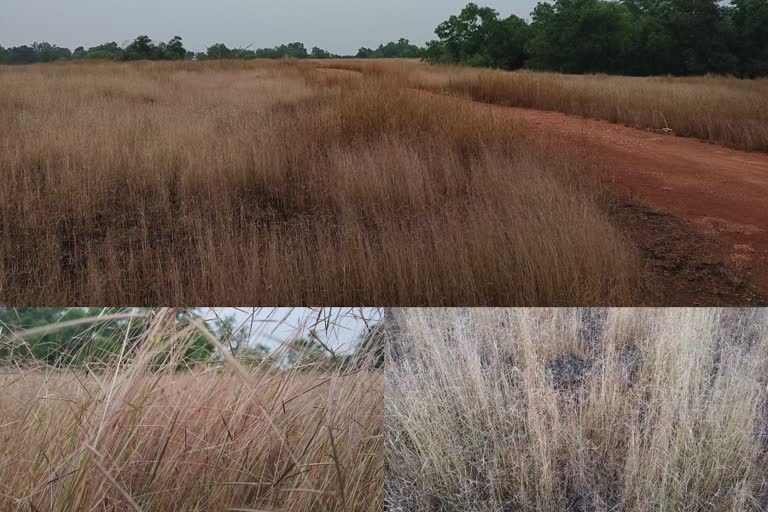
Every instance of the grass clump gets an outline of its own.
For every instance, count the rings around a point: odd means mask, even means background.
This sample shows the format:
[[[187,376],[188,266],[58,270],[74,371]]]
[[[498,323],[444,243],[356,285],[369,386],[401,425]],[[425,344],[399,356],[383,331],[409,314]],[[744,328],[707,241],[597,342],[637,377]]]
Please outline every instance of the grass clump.
[[[460,99],[413,94],[380,75],[360,80],[317,72],[310,64],[283,62],[223,62],[189,63],[146,62],[129,64],[87,63],[20,67],[0,70],[0,265],[0,300],[14,304],[70,305],[75,303],[161,305],[206,303],[419,305],[486,304],[631,304],[642,300],[642,270],[635,250],[600,207],[601,191],[581,172],[585,159],[547,141],[530,139],[524,131]]]
[[[560,112],[571,115],[604,120],[629,126],[694,138],[748,150],[768,152],[768,79],[738,79],[733,77],[712,75],[691,77],[628,77],[597,74],[573,75],[525,70],[512,72],[454,66],[426,66],[415,61],[398,60],[386,62],[345,61],[329,61],[325,66],[386,78],[403,86],[465,97],[485,103]]]
[[[289,342],[273,350],[268,361],[234,359],[214,338],[217,357],[190,367],[182,362],[189,341],[211,333],[197,320],[180,326],[173,310],[155,310],[132,317],[128,322],[149,321],[140,335],[134,335],[129,322],[114,334],[122,348],[111,359],[103,357],[74,366],[56,367],[31,361],[0,367],[0,509],[12,511],[54,511],[87,510],[101,511],[234,510],[380,511],[382,507],[383,459],[382,426],[383,403],[382,374],[367,357],[336,366],[313,350],[300,350]],[[26,333],[3,333],[1,348],[23,345]],[[97,320],[94,329],[106,322]]]
[[[389,346],[385,387],[386,501],[391,510],[432,511],[567,510],[571,511],[614,510],[636,511],[765,510],[768,503],[768,317],[765,310],[692,309],[472,309],[464,310],[408,310],[400,314],[400,338]]]

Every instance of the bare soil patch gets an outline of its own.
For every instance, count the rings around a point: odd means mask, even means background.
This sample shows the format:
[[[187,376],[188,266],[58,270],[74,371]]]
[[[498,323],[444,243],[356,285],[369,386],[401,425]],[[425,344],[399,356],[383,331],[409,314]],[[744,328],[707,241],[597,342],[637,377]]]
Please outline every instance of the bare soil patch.
[[[611,208],[616,222],[624,229],[638,248],[646,268],[653,281],[652,289],[658,290],[660,296],[659,301],[667,306],[702,306],[706,305],[729,306],[754,306],[768,304],[768,299],[726,261],[716,241],[700,233],[686,221],[668,213],[631,201],[625,201]]]
[[[576,144],[595,161],[604,180],[617,191],[630,194],[659,210],[686,220],[695,231],[716,239],[730,265],[740,273],[753,276],[763,290],[768,289],[768,209],[766,199],[768,195],[768,154],[746,152],[692,139],[659,134],[597,120],[574,117],[559,113],[493,106],[499,115],[525,121],[548,136],[560,137],[569,143]],[[664,249],[662,245],[654,252],[659,253]]]
[[[478,103],[479,108],[491,109],[497,116],[524,123],[547,138],[555,138],[580,150],[593,162],[600,178],[623,198],[614,210],[617,222],[625,228],[640,250],[647,268],[658,282],[663,302],[672,305],[745,305],[766,304],[768,285],[768,154],[742,151],[698,140],[624,126],[606,121],[572,116],[562,113]],[[363,76],[358,70],[323,68],[323,72],[346,76]],[[435,94],[422,90],[413,90],[419,94]],[[753,280],[760,292],[750,285]]]

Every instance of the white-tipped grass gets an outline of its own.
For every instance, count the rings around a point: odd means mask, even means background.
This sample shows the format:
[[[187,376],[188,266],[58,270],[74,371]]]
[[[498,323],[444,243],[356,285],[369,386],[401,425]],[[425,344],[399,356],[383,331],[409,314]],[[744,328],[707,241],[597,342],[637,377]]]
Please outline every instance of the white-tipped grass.
[[[768,506],[768,313],[764,310],[672,309],[613,309],[594,311],[543,309],[472,309],[468,310],[408,310],[401,315],[403,337],[389,348],[385,384],[386,500],[393,510],[478,510],[762,511]]]
[[[124,336],[122,350],[108,362],[58,369],[39,364],[0,368],[0,509],[12,511],[51,511],[286,510],[380,511],[383,505],[382,372],[363,359],[344,366],[317,362],[310,353],[294,355],[293,368],[279,362],[288,345],[275,350],[268,364],[246,366],[232,358],[188,368],[183,365],[181,357],[190,340],[205,329],[194,322],[182,327],[172,320],[174,311],[161,310],[153,317],[150,329],[138,337]]]

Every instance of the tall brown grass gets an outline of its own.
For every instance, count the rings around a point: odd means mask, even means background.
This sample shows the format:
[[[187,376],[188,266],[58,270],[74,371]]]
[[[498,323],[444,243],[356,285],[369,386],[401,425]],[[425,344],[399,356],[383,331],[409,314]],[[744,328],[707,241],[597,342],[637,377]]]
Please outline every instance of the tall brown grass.
[[[119,336],[125,350],[110,364],[88,363],[67,369],[28,364],[18,367],[0,367],[0,509],[11,511],[167,511],[248,510],[271,511],[381,511],[383,506],[383,372],[362,360],[342,370],[319,366],[310,353],[296,357],[291,367],[258,365],[246,367],[234,359],[181,370],[179,357],[197,327],[177,328],[167,321],[173,314],[163,310],[154,313],[152,328],[139,338]],[[6,334],[0,341],[20,343],[19,338]]]
[[[768,506],[768,312],[755,309],[619,309],[597,310],[540,309],[474,309],[458,310],[408,310],[401,314],[401,341],[390,345],[385,381],[386,499],[390,510],[433,511],[567,510],[572,511],[764,511]]]
[[[400,83],[411,87],[468,97],[486,103],[545,110],[598,119],[640,128],[661,131],[668,128],[677,135],[697,138],[749,150],[768,151],[768,79],[747,80],[724,76],[678,77],[628,77],[601,75],[574,75],[529,71],[509,72],[448,66],[428,66],[414,62],[367,63],[363,61],[335,62],[331,66],[359,71],[373,75],[396,77]]]
[[[90,63],[0,68],[0,300],[17,305],[28,304],[312,304],[629,304],[643,301],[642,277],[636,252],[600,208],[601,192],[583,174],[584,158],[544,141],[532,141],[522,131],[459,99],[415,95],[381,76],[360,80],[316,72],[312,66],[283,62],[210,62],[206,63]]]

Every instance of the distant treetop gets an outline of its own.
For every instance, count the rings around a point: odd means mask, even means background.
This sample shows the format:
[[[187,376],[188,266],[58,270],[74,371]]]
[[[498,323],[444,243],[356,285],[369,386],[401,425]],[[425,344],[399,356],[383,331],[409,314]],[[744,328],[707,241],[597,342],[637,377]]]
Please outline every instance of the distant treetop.
[[[435,31],[438,39],[427,43],[425,59],[434,63],[452,63],[512,69],[524,67],[570,73],[608,73],[630,75],[690,75],[711,73],[757,76],[768,75],[768,0],[731,0],[729,4],[714,0],[555,0],[550,3],[539,3],[532,12],[530,24],[514,15],[503,19],[495,10],[470,3],[457,15],[440,24]]]
[[[422,58],[431,63],[447,63],[508,69],[530,68],[568,73],[606,73],[630,75],[691,75],[713,73],[752,77],[768,75],[768,0],[732,0],[727,4],[718,0],[553,0],[540,3],[533,9],[530,22],[516,16],[503,17],[494,9],[470,3],[435,29],[437,38],[422,48],[403,38],[380,45],[375,49],[361,47],[354,57],[363,59],[376,58]],[[204,52],[187,52],[179,35],[164,43],[155,43],[145,34],[124,47],[112,42],[86,49],[81,46],[72,51],[45,42],[5,49],[0,46],[0,63],[17,64],[85,59],[109,59],[118,61],[145,60],[292,58],[297,59],[345,58],[318,47],[308,50],[303,43],[297,42],[261,49],[231,49],[221,42],[213,45]]]
[[[310,59],[349,58],[354,56],[340,56],[315,46],[309,52],[303,42],[294,42],[269,48],[229,48],[223,43],[212,44],[205,52],[193,52],[185,50],[182,37],[176,36],[167,42],[155,43],[148,35],[141,35],[123,47],[114,41],[85,49],[82,45],[72,51],[45,42],[5,49],[0,45],[0,64],[23,64],[69,60],[100,59],[119,61],[152,60],[185,60],[255,59],[259,58],[270,59],[292,58],[297,59]],[[417,58],[423,56],[423,50],[404,39],[380,45],[377,50],[370,50],[362,56],[358,53],[358,58]]]

